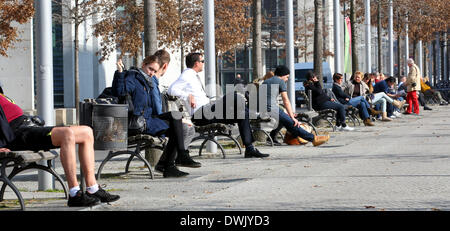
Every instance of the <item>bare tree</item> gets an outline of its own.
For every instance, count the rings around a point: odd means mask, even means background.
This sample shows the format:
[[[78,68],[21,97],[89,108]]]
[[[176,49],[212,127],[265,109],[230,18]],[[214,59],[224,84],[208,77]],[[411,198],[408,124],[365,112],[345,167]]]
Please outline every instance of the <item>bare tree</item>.
[[[253,63],[252,61],[253,73],[253,79],[255,79],[259,78],[263,75],[262,70],[262,49],[261,40],[262,38],[261,33],[262,13],[261,0],[252,0],[253,23],[252,46],[253,46],[252,53],[252,57]]]
[[[79,101],[80,97],[79,92],[79,29],[81,24],[86,22],[103,9],[107,5],[113,0],[73,0],[75,1],[61,0],[62,1],[53,0],[53,3],[61,6],[62,10],[62,15],[55,14],[53,15],[54,19],[59,21],[62,24],[68,24],[74,26],[74,69],[75,91],[75,105],[77,112],[79,111]],[[77,123],[79,120],[79,112],[77,114]]]
[[[26,23],[33,17],[34,13],[33,0],[12,0],[8,1],[0,1],[0,56],[7,56],[7,49],[14,47],[14,43],[18,41],[19,32],[16,27],[12,26],[12,22],[16,22],[20,24]]]
[[[315,73],[319,78],[320,83],[323,87],[323,34],[322,7],[323,7],[322,0],[314,0],[315,13],[314,28],[314,71]]]

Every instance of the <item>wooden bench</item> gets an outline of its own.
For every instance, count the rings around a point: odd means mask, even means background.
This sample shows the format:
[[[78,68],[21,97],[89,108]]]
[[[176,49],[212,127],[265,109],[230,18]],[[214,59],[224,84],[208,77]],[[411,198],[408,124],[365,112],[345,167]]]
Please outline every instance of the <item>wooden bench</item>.
[[[3,183],[0,192],[0,201],[4,201],[4,196],[6,185],[10,187],[16,195],[19,201],[21,208],[21,210],[25,210],[25,206],[23,198],[20,192],[17,188],[12,182],[12,179],[18,174],[23,171],[31,169],[36,169],[45,171],[53,175],[61,184],[64,190],[65,194],[65,199],[68,199],[68,192],[67,188],[62,179],[56,172],[52,167],[52,160],[60,156],[56,150],[50,150],[48,151],[38,151],[40,152],[25,151],[0,152],[0,170],[1,172],[0,179]],[[13,167],[12,171],[11,171],[8,176],[5,169],[9,167]],[[47,161],[47,166],[39,164],[40,161]]]

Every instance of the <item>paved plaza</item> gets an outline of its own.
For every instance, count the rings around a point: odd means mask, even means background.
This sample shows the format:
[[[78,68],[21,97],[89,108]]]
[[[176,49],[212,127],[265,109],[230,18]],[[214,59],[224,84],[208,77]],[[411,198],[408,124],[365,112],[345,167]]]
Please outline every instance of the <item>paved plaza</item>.
[[[257,146],[262,152],[272,154],[268,159],[246,159],[241,155],[230,153],[225,160],[218,156],[210,156],[194,157],[204,165],[198,169],[180,168],[190,173],[188,177],[164,179],[161,174],[155,172],[153,181],[141,162],[133,161],[130,173],[124,174],[126,158],[118,158],[106,164],[100,184],[106,184],[106,189],[121,196],[120,200],[109,205],[104,204],[90,208],[68,208],[62,192],[37,192],[36,172],[26,172],[16,177],[14,182],[22,192],[26,201],[27,210],[34,211],[50,210],[63,211],[91,210],[100,211],[141,211],[156,210],[175,211],[223,210],[227,211],[244,210],[258,211],[263,210],[277,211],[282,210],[311,211],[323,210],[340,211],[423,211],[450,210],[450,106],[434,106],[432,111],[421,111],[421,116],[404,116],[391,122],[377,122],[375,127],[358,126],[353,132],[333,132],[329,142],[319,147],[313,147],[311,143],[304,146],[283,146],[279,147]],[[96,154],[96,168],[107,153],[99,150]],[[6,199],[14,199],[15,195],[10,190],[6,195]],[[56,168],[58,173],[63,174],[61,166],[57,161]],[[56,183],[57,190],[62,188]]]

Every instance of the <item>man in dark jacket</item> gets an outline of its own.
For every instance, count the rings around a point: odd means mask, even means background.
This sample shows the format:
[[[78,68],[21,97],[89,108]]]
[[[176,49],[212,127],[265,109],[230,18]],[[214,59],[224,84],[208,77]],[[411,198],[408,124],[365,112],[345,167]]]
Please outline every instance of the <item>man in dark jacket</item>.
[[[341,85],[343,80],[343,76],[339,73],[335,73],[333,76],[333,81],[334,81],[332,89],[333,92],[339,102],[344,105],[350,105],[354,107],[358,108],[360,117],[362,118],[365,125],[366,126],[374,126],[373,122],[370,119],[369,113],[370,105],[365,99],[363,96],[360,96],[352,98],[343,91]]]
[[[322,88],[315,74],[310,70],[306,75],[306,81],[304,82],[304,86],[306,91],[311,90],[312,92],[312,105],[313,109],[317,111],[327,109],[332,109],[336,111],[336,129],[343,131],[351,131],[355,130],[346,124],[346,115],[344,106],[338,102],[334,102],[334,99],[332,99],[325,93],[324,93]]]

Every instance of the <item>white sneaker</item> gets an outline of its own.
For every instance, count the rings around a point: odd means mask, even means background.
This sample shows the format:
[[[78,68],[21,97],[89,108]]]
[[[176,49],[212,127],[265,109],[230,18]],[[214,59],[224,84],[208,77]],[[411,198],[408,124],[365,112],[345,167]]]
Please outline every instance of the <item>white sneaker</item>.
[[[339,131],[343,128],[340,126],[335,126],[335,128],[338,132]]]
[[[392,115],[390,116],[388,117],[392,119],[398,118],[394,115]]]
[[[402,117],[400,112],[396,111],[393,112],[393,113],[397,118],[401,118]]]
[[[343,131],[352,131],[355,129],[349,126],[345,126],[347,127],[341,127],[340,130]]]

